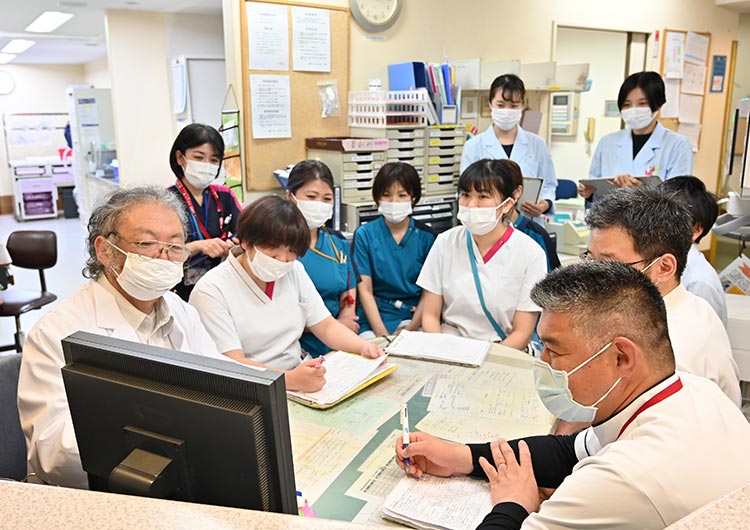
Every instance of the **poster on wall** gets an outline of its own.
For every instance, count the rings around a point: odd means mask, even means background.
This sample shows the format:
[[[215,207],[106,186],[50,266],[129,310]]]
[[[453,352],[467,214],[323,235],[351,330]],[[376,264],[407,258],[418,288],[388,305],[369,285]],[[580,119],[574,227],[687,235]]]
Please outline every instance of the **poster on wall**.
[[[252,135],[255,139],[278,138],[291,138],[291,110],[290,77],[286,75],[250,75],[251,108],[252,124]]]
[[[330,14],[329,10],[304,7],[292,7],[293,33],[293,69],[297,71],[326,72],[331,72],[331,39]]]
[[[665,77],[670,78],[682,78],[683,74],[685,55],[685,34],[674,32],[667,32],[666,39],[665,48],[664,67]]]
[[[715,93],[721,93],[724,89],[724,81],[726,73],[726,65],[727,55],[713,55],[710,92]]]
[[[276,5],[253,2],[247,2],[248,49],[249,65],[249,70],[262,70],[285,71],[289,70],[288,6]]]
[[[710,40],[707,36],[692,32],[688,32],[685,43],[685,60],[689,62],[701,65],[705,65],[707,59]]]

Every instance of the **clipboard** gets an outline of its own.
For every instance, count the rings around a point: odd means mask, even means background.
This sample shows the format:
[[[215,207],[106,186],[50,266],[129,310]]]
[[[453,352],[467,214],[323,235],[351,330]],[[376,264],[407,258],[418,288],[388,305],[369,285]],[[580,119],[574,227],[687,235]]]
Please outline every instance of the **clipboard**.
[[[583,179],[579,181],[581,184],[592,187],[596,189],[595,193],[599,198],[619,188],[613,184],[614,178],[598,178],[596,179]],[[655,186],[659,185],[663,182],[660,176],[638,176],[640,177],[633,177],[642,182],[644,186]]]
[[[527,201],[534,203],[538,202],[543,183],[543,179],[534,177],[523,177],[523,193],[516,204],[520,205]]]

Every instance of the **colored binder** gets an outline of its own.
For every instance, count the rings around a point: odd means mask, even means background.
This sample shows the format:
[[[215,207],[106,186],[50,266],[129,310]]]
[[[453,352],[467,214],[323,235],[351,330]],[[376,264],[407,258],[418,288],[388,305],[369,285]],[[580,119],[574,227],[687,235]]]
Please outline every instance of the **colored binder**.
[[[427,80],[424,62],[407,62],[405,63],[392,64],[388,66],[389,90],[393,91],[400,90],[414,90],[418,88],[427,88]]]

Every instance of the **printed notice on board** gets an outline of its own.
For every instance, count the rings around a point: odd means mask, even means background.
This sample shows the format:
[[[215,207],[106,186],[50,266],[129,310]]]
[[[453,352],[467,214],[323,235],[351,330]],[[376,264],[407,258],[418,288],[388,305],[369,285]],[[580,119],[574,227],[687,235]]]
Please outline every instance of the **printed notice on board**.
[[[251,105],[253,138],[259,139],[268,138],[291,138],[291,124],[290,79],[288,75],[250,75]]]
[[[288,11],[288,6],[275,5],[253,2],[247,2],[247,11],[248,44],[249,52],[249,70],[270,70],[287,71],[289,67]]]
[[[666,78],[682,78],[685,58],[685,34],[674,32],[667,32],[665,47],[664,68]]]
[[[308,71],[331,72],[331,43],[330,14],[328,10],[303,7],[292,7],[293,31],[293,69],[297,71]]]
[[[80,98],[77,100],[78,106],[79,119],[81,127],[99,127],[99,121],[97,105],[95,98]]]

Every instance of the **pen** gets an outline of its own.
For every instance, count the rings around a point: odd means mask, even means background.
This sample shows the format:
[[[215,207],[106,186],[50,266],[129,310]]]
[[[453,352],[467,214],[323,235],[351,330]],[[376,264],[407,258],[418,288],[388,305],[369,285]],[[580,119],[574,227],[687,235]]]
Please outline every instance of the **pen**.
[[[401,404],[400,417],[403,434],[402,435],[402,449],[407,448],[410,442],[409,437],[408,415],[408,411],[407,404]],[[410,465],[410,460],[407,456],[404,460],[404,462],[407,469]]]

